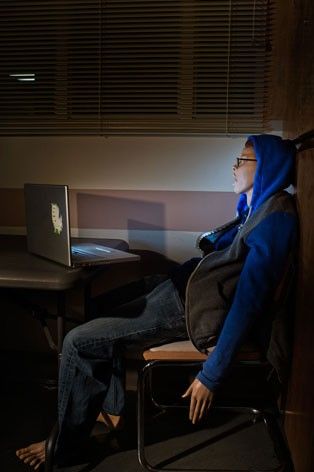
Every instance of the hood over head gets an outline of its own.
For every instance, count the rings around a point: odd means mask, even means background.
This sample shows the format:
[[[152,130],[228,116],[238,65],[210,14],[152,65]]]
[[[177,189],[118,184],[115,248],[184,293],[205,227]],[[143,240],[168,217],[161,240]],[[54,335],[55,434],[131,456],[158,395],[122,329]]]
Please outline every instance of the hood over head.
[[[283,140],[280,136],[262,134],[249,136],[248,139],[253,145],[255,154],[257,160],[257,164],[253,188],[253,193],[251,203],[251,214],[265,201],[275,193],[286,188],[294,182],[294,177],[296,148],[295,144],[290,140]],[[237,213],[241,216],[248,211],[246,194],[241,194],[237,206]]]

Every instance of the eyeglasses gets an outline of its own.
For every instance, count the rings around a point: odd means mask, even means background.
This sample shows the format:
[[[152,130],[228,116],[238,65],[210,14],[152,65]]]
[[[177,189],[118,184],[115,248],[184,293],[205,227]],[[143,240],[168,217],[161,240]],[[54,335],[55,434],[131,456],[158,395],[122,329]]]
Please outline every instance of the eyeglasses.
[[[235,168],[239,168],[244,162],[245,161],[257,162],[257,160],[255,159],[246,158],[242,157],[237,157],[236,159],[236,163],[234,165]]]

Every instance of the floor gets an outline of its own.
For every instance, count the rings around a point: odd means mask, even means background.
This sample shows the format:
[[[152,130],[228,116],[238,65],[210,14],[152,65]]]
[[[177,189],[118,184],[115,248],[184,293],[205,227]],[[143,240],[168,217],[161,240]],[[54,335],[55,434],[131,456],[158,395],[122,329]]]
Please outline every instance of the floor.
[[[278,462],[270,439],[262,422],[252,424],[248,415],[236,413],[223,413],[218,410],[212,412],[205,427],[195,427],[188,422],[186,409],[181,409],[157,415],[153,421],[147,421],[147,455],[152,464],[166,469],[182,471],[189,470],[193,467],[200,471],[210,468],[225,471],[230,469],[245,470],[268,470],[277,466]],[[0,393],[0,413],[1,417],[0,434],[0,471],[5,472],[17,472],[30,471],[29,467],[18,461],[15,455],[15,449],[46,437],[55,421],[56,413],[56,390],[53,383],[56,378],[56,361],[50,356],[34,354],[0,352],[1,369],[5,374]],[[56,470],[66,472],[137,472],[142,470],[137,458],[136,441],[136,385],[130,371],[127,404],[126,429],[116,438],[109,438],[103,432],[101,425],[97,425],[93,432],[93,437],[76,463]],[[249,394],[249,386],[245,392]],[[173,381],[173,375],[168,382]],[[221,402],[224,396],[222,392]]]

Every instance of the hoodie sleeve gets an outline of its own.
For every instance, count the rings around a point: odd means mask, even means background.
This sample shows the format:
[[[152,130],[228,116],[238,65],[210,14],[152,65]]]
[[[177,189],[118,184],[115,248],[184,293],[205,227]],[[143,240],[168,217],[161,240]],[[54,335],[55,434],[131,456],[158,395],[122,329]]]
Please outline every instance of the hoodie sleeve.
[[[215,349],[205,362],[197,377],[207,388],[213,391],[217,389],[226,375],[237,352],[241,345],[245,340],[255,322],[262,316],[282,277],[288,256],[295,247],[297,240],[297,220],[295,216],[288,213],[276,212],[267,217],[251,231],[245,242],[248,249],[248,253],[237,286],[233,302],[226,318]]]

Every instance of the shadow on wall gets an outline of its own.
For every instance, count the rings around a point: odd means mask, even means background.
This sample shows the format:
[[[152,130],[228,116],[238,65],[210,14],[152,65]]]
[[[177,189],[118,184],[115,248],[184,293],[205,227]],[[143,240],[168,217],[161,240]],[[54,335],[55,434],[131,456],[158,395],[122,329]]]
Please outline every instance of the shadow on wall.
[[[77,193],[77,226],[81,229],[89,229],[117,231],[117,238],[121,237],[121,231],[127,231],[130,247],[135,238],[138,246],[142,234],[147,231],[152,234],[152,243],[151,247],[147,247],[147,237],[143,243],[143,249],[150,249],[158,247],[159,251],[164,252],[166,248],[165,236],[163,232],[165,229],[165,203],[144,201],[127,198],[107,196],[105,195],[95,195],[84,193]],[[114,237],[113,233],[110,237]]]

